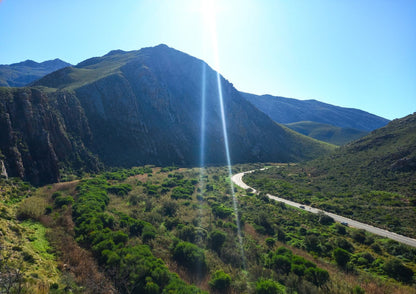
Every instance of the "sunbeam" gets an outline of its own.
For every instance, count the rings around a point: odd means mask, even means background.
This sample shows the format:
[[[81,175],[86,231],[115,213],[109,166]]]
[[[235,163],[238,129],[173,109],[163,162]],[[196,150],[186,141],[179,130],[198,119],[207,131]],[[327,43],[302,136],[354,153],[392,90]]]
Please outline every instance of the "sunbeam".
[[[217,81],[218,96],[220,107],[224,145],[225,150],[229,176],[230,180],[230,188],[232,196],[234,212],[238,235],[241,256],[242,260],[243,268],[244,270],[246,268],[245,263],[245,257],[243,245],[243,240],[242,236],[238,210],[237,202],[235,194],[233,182],[231,180],[232,173],[231,164],[231,160],[228,137],[227,126],[225,114],[224,102],[222,88],[221,77],[219,71],[219,62],[218,47],[216,25],[216,16],[217,8],[215,0],[203,0],[202,3],[202,10],[204,18],[204,23],[209,33],[214,60],[214,65],[216,69]]]

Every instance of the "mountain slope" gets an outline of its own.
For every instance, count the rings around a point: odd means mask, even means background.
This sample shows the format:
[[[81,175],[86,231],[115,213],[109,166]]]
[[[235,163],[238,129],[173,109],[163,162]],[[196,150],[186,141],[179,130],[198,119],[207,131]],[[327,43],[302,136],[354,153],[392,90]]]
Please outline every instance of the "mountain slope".
[[[59,137],[64,137],[69,131],[82,150],[96,155],[100,161],[109,166],[130,166],[148,164],[194,166],[200,164],[200,151],[202,106],[201,92],[205,81],[205,142],[204,163],[209,164],[226,164],[226,155],[222,130],[221,115],[216,73],[202,61],[163,45],[130,52],[113,51],[102,57],[91,58],[73,67],[64,68],[48,75],[33,84],[36,88],[23,91],[39,92],[44,99],[36,121],[46,131],[44,143],[55,163],[72,162],[65,154],[54,156],[55,141],[61,145]],[[333,147],[301,135],[275,123],[267,116],[241,97],[240,93],[225,79],[221,78],[231,158],[232,163],[277,161],[281,162],[296,161],[313,158],[331,150]],[[6,91],[0,101],[5,105],[0,111],[4,122],[0,129],[10,136],[15,133],[15,126],[27,120],[27,113],[15,111],[19,103],[28,104],[36,98],[21,102],[20,94],[14,94]],[[6,157],[6,168],[9,175],[16,175],[17,168],[10,170],[11,163],[20,162],[17,152],[4,152],[11,149],[10,143],[18,149],[20,145],[14,139],[0,147]],[[42,120],[55,117],[64,121],[59,128],[50,126],[44,127]],[[22,142],[26,142],[31,135],[28,128],[17,128]],[[72,97],[72,105],[62,102],[63,97]],[[80,123],[75,117],[81,118],[82,124],[76,129],[70,129]],[[205,67],[205,79],[201,78]],[[80,161],[88,161],[87,156]],[[67,145],[75,140],[69,139]],[[61,112],[66,111],[67,117]],[[72,122],[70,115],[74,115]]]
[[[352,141],[360,138],[369,133],[364,131],[348,128],[344,128],[336,127],[331,125],[308,121],[302,121],[300,122],[286,124],[287,127],[297,132],[315,139],[337,145],[343,145]]]
[[[282,123],[286,124],[303,121],[310,121],[327,124],[344,128],[350,128],[365,131],[370,131],[384,126],[389,122],[387,119],[356,109],[339,107],[314,100],[300,100],[276,96],[266,95],[261,96],[247,93],[241,93],[243,97],[278,123]]]
[[[289,172],[276,170],[269,175],[270,179],[287,181],[292,188],[290,192],[281,197],[311,204],[317,207],[412,237],[416,237],[416,216],[414,212],[416,204],[416,113],[405,118],[394,120],[384,127],[376,130],[359,140],[341,147],[331,154],[292,168]]]
[[[45,61],[41,63],[38,63],[31,60],[27,60],[23,62],[7,65],[0,65],[0,86],[13,87],[20,87],[25,86],[34,81],[44,76],[45,75],[57,70],[72,65],[59,59],[55,59],[53,60]]]

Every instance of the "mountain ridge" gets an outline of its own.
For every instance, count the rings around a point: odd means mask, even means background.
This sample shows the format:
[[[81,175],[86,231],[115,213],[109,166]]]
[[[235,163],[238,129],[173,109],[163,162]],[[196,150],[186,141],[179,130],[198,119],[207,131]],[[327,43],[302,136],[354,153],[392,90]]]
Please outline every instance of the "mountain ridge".
[[[77,166],[82,162],[91,162],[89,170],[97,170],[102,162],[105,166],[133,166],[149,164],[163,165],[200,166],[200,137],[202,110],[202,89],[205,82],[205,165],[226,165],[226,158],[222,130],[220,103],[218,99],[217,73],[201,60],[164,45],[129,52],[113,51],[101,57],[90,58],[73,67],[67,67],[47,75],[32,84],[32,88],[3,91],[0,101],[0,115],[3,119],[0,129],[7,134],[20,133],[19,140],[10,140],[12,147],[3,144],[0,148],[6,157],[6,167],[9,175],[18,175],[29,178],[27,173],[17,172],[24,161],[19,159],[19,152],[31,154],[33,147],[29,141],[31,136],[26,127],[13,128],[26,120],[25,114],[16,110],[21,108],[30,110],[41,96],[41,113],[60,122],[58,132],[48,124],[33,123],[41,126],[45,134],[42,144],[50,157],[47,161],[54,167],[49,179],[35,180],[39,183],[60,180],[59,169]],[[227,116],[227,127],[232,163],[279,161],[287,162],[309,159],[330,151],[333,147],[296,133],[276,123],[241,97],[240,93],[226,80],[221,77],[224,106]],[[60,135],[73,138],[68,142],[78,142],[74,146],[60,147],[56,152],[54,143]],[[76,130],[72,128],[74,117],[79,117],[82,123]],[[84,155],[73,158],[64,157],[68,151]],[[38,160],[36,170],[44,170]],[[39,115],[38,120],[49,120]],[[70,97],[71,106],[68,100],[62,97]],[[204,69],[205,79],[201,78]],[[61,111],[69,112],[66,116]]]
[[[327,124],[343,128],[350,128],[365,131],[370,131],[384,126],[390,121],[362,110],[351,108],[346,108],[329,104],[312,99],[308,100],[302,100],[277,96],[267,95],[258,95],[241,92],[243,97],[274,120],[279,123],[287,124],[302,121],[310,121]]]
[[[0,65],[0,86],[11,87],[20,87],[25,86],[34,81],[44,76],[45,75],[57,70],[72,65],[57,58],[55,59],[45,61],[39,63],[29,59],[18,63],[14,63],[9,65]]]

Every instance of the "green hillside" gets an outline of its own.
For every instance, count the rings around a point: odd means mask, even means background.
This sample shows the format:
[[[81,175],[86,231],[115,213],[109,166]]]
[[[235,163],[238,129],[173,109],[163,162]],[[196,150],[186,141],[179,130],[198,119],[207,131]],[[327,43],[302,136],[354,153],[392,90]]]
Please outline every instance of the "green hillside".
[[[261,190],[281,195],[283,197],[306,203],[384,228],[416,238],[415,217],[416,196],[416,113],[401,119],[394,120],[385,127],[372,132],[367,136],[357,141],[342,147],[332,154],[300,165],[266,171],[247,176],[245,180]]]
[[[286,126],[295,131],[302,134],[313,138],[322,141],[330,143],[336,145],[344,145],[350,142],[358,139],[368,134],[368,132],[350,128],[344,128],[338,127],[331,125],[309,121],[303,121],[287,124]]]
[[[286,206],[243,190],[236,191],[237,203],[235,212],[227,167],[213,167],[202,170],[171,167],[159,168],[147,166],[123,170],[108,171],[94,177],[42,187],[37,189],[17,181],[1,180],[2,187],[13,187],[0,190],[2,233],[0,237],[4,254],[12,254],[23,260],[22,289],[31,293],[107,293],[229,293],[416,293],[413,287],[413,273],[416,268],[416,253],[413,249],[379,237],[334,223],[330,219]],[[9,243],[12,238],[27,239],[21,249]],[[257,168],[261,165],[243,165],[233,167],[233,172]],[[4,291],[4,279],[8,272],[0,271],[0,291]],[[236,212],[241,222],[236,226]],[[0,259],[0,267],[5,265],[4,259]],[[17,229],[29,225],[31,229]],[[48,272],[43,266],[48,263]],[[48,246],[46,250],[38,244]]]

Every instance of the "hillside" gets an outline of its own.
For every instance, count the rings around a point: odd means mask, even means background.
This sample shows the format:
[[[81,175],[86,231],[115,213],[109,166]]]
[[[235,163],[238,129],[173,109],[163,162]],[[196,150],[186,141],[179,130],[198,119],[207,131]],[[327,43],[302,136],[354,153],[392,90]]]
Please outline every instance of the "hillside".
[[[6,169],[9,176],[20,176],[37,184],[57,181],[60,177],[60,170],[79,172],[80,168],[87,172],[97,170],[101,162],[108,166],[130,166],[147,164],[193,166],[200,165],[201,117],[205,116],[205,165],[225,165],[226,161],[216,72],[202,61],[163,45],[131,52],[113,51],[102,57],[91,58],[73,67],[67,67],[52,73],[35,82],[32,88],[12,89],[3,88],[0,92],[0,132],[2,136],[0,150],[3,154]],[[334,147],[298,134],[276,123],[241,97],[240,93],[225,79],[221,78],[229,144],[232,163],[273,161],[280,162],[297,161],[314,158],[332,150]],[[203,82],[205,83],[205,106],[201,101]],[[205,80],[201,75],[205,67]],[[201,108],[206,109],[203,116]]]
[[[0,65],[0,86],[13,87],[20,87],[25,86],[38,79],[52,72],[57,70],[72,65],[59,59],[53,59],[55,60],[50,60],[39,63],[31,60],[27,60],[23,62],[6,65]]]
[[[383,118],[358,109],[345,108],[328,104],[314,100],[301,100],[276,96],[266,95],[257,95],[246,93],[241,93],[243,97],[259,109],[265,113],[276,122],[285,124],[304,121],[309,121],[331,125],[343,128],[349,128],[364,131],[370,131],[384,126],[390,121]]]
[[[302,121],[298,122],[286,124],[287,127],[297,132],[315,139],[326,142],[336,145],[343,145],[360,138],[365,136],[368,132],[355,129],[348,128],[344,128],[336,127],[331,125],[308,121]]]
[[[297,166],[289,167],[285,169],[260,172],[246,179],[256,187],[261,187],[272,193],[279,193],[285,197],[309,204],[378,226],[412,237],[416,237],[416,216],[414,212],[416,201],[416,113],[401,119],[394,120],[384,127],[374,131],[364,138],[342,147],[332,154]]]
[[[186,294],[209,293],[264,293],[266,288],[273,293],[403,293],[415,293],[413,278],[416,267],[416,252],[412,248],[351,228],[332,223],[330,219],[286,206],[243,190],[234,191],[238,203],[233,203],[227,167],[194,168],[190,169],[171,167],[162,168],[146,166],[105,172],[76,181],[54,184],[36,189],[18,180],[0,180],[0,239],[2,256],[12,256],[12,259],[0,259],[0,291],[23,289],[28,293],[181,293]],[[260,167],[253,165],[233,166],[233,173]],[[6,279],[14,276],[14,268],[19,268],[19,278],[8,284]],[[236,223],[236,212],[240,217],[241,236]]]

